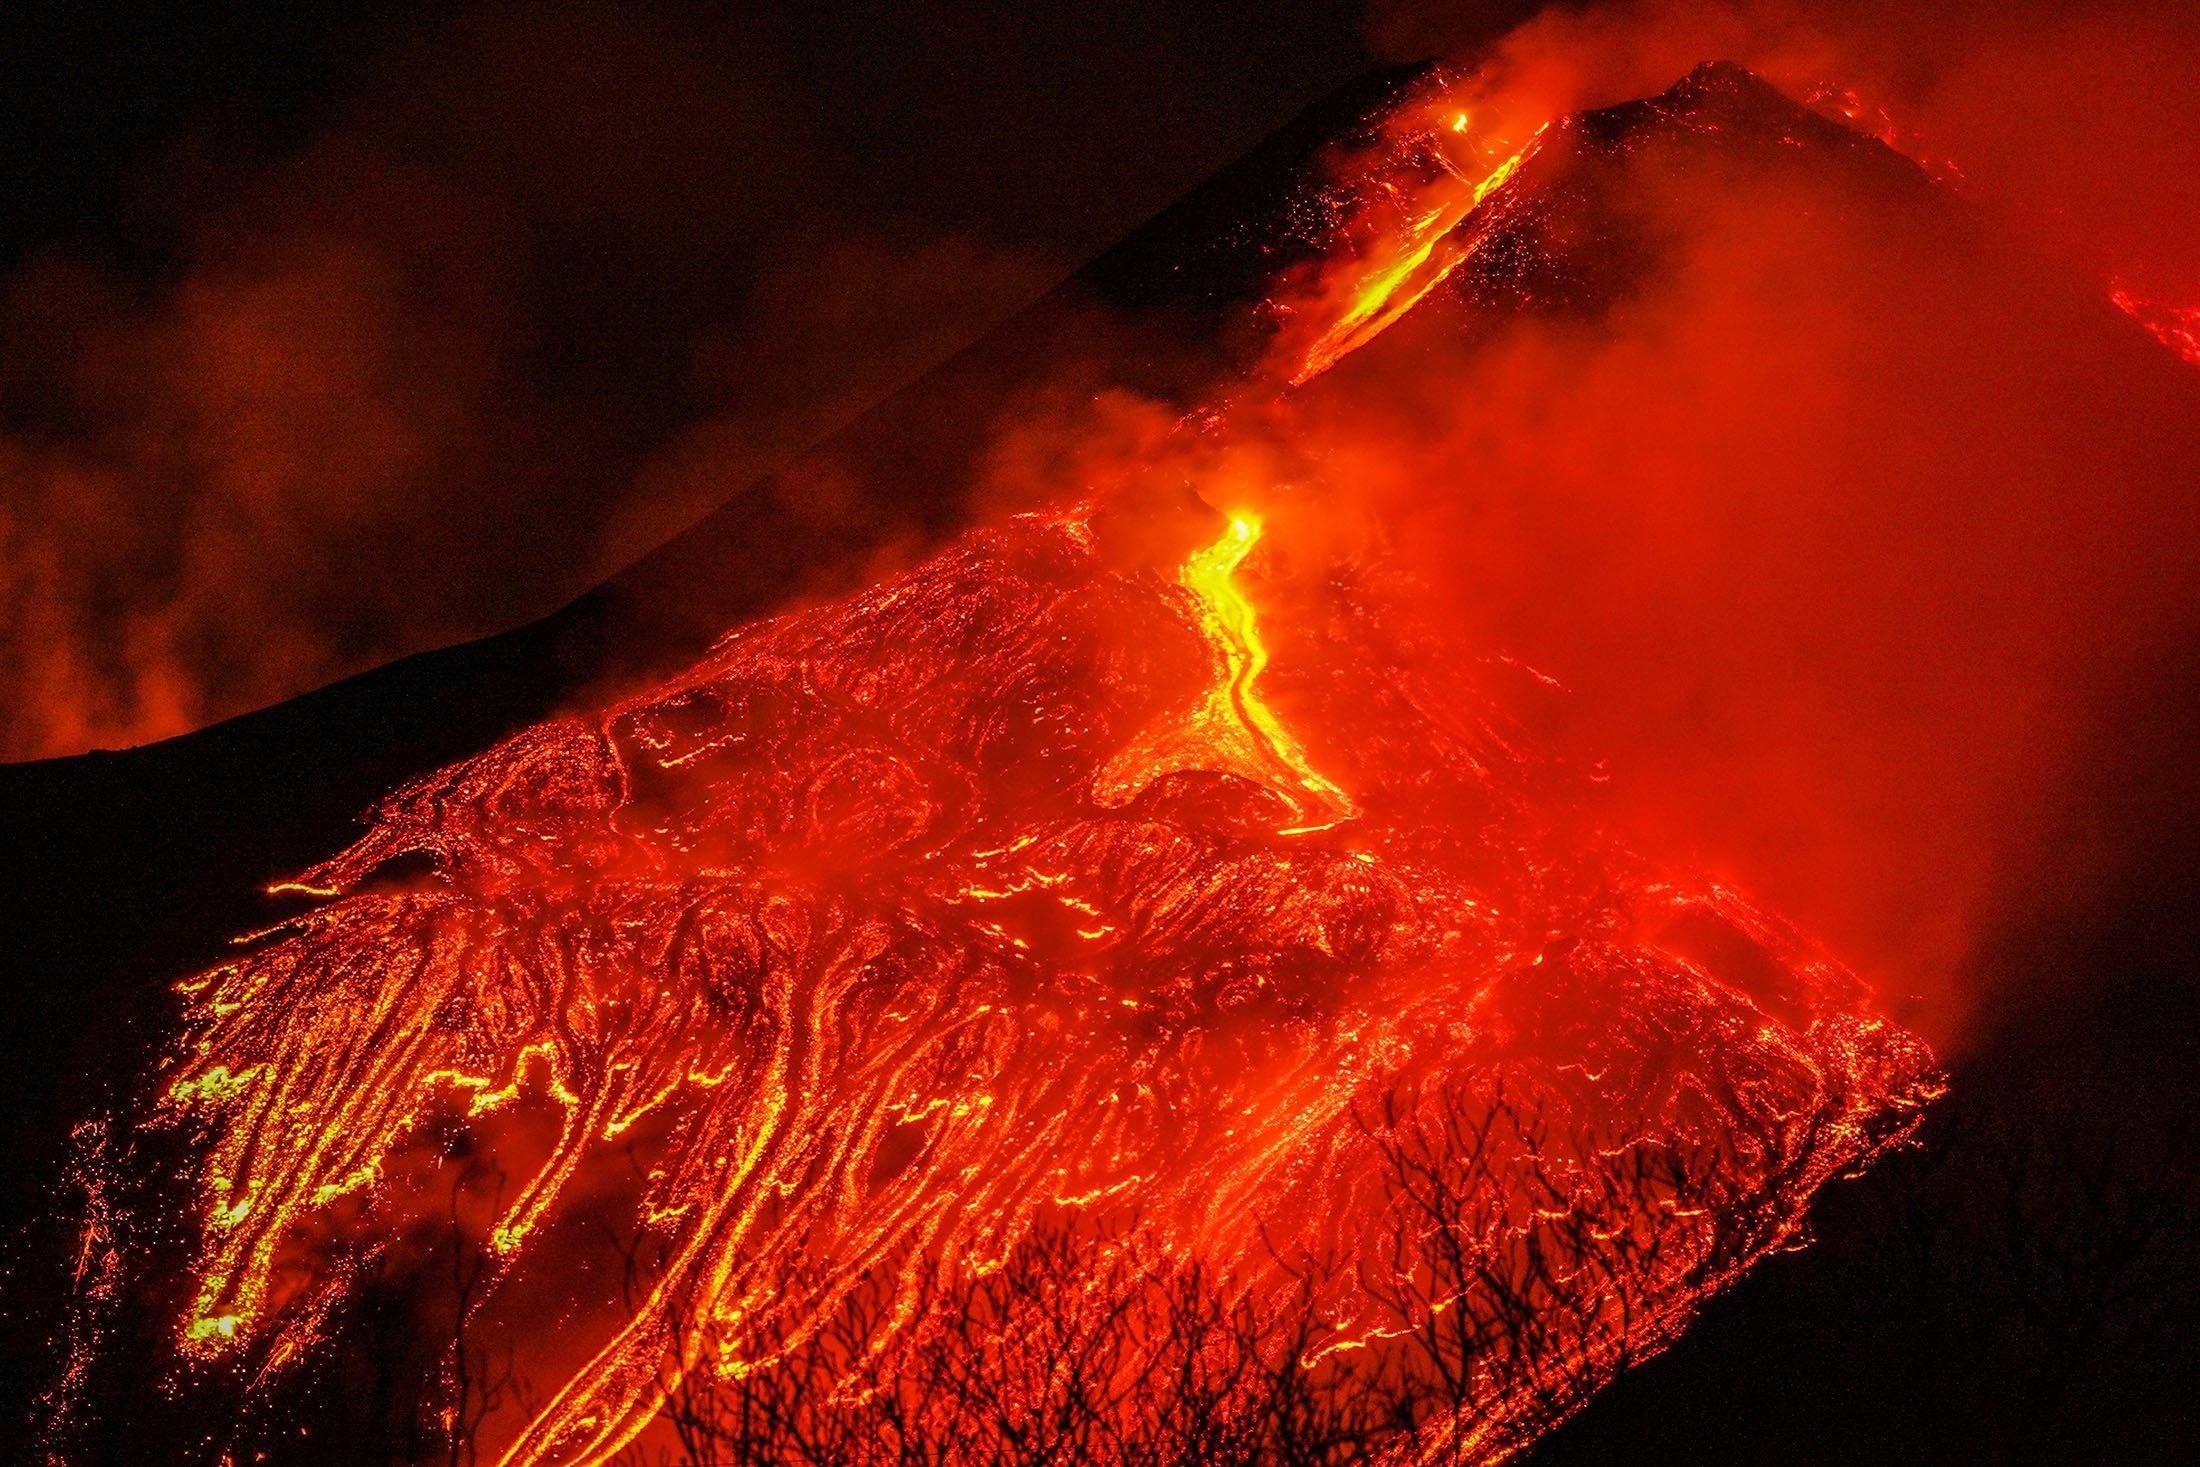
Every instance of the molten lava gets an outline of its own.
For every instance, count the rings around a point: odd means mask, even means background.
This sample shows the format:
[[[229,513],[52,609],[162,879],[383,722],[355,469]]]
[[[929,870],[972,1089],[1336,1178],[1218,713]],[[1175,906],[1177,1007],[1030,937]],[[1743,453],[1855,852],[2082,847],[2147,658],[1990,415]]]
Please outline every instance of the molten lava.
[[[1380,1185],[1383,1140],[1427,1116],[1368,1122],[1398,1095],[1508,1097],[1554,1139],[1530,1166],[1609,1231],[1657,1230],[1654,1265],[1588,1306],[1633,1309],[1635,1354],[1672,1329],[1701,1290],[1792,1231],[1815,1184],[1870,1152],[1924,1092],[1930,1064],[1916,1044],[1866,1013],[1849,977],[1727,891],[1660,880],[1549,825],[1552,774],[1440,668],[1390,649],[1349,595],[1322,638],[1351,679],[1291,682],[1291,706],[1356,792],[1349,803],[1255,688],[1271,666],[1243,577],[1257,531],[1241,516],[1174,574],[1108,568],[1084,520],[1020,520],[850,601],[738,631],[694,672],[594,719],[559,719],[393,797],[372,834],[301,884],[340,893],[191,985],[195,1035],[165,1103],[210,1123],[200,1289],[183,1336],[196,1352],[304,1350],[343,1289],[342,1263],[305,1245],[317,1217],[375,1181],[433,1116],[485,1126],[524,1101],[555,1107],[558,1133],[491,1234],[504,1270],[522,1269],[545,1223],[581,1200],[590,1157],[645,1129],[655,1137],[633,1222],[664,1237],[668,1261],[645,1297],[509,1448],[513,1463],[601,1461],[647,1423],[677,1373],[703,1367],[694,1317],[716,1321],[720,1369],[765,1370],[882,1265],[919,1253],[950,1271],[996,1268],[1052,1209],[1111,1210],[1257,1294],[1319,1262],[1331,1347],[1386,1331],[1356,1276],[1382,1267],[1406,1221]],[[1718,1161],[1697,1198],[1610,1195],[1605,1179],[1646,1150]],[[1674,935],[1694,931],[1752,955],[1727,974]],[[1532,1235],[1538,1214],[1498,1210],[1505,1228]],[[433,866],[425,880],[379,875],[408,860]]]
[[[1299,744],[1256,693],[1255,685],[1269,662],[1253,606],[1232,578],[1261,534],[1257,519],[1235,514],[1221,540],[1189,558],[1178,580],[1200,600],[1202,629],[1222,662],[1221,676],[1188,717],[1160,725],[1137,738],[1095,778],[1095,796],[1102,805],[1122,805],[1163,775],[1193,771],[1232,773],[1275,790],[1303,820],[1324,814],[1321,823],[1291,827],[1282,833],[1297,834],[1323,828],[1354,813],[1349,796],[1311,766]]]
[[[1364,1347],[1396,1360],[1443,1320],[1508,1320],[1465,1354],[1415,1450],[1475,1462],[1503,1457],[1684,1326],[1696,1302],[1795,1234],[1814,1190],[1902,1134],[1935,1084],[1931,1057],[1811,942],[1718,883],[1650,868],[1582,815],[1594,781],[1539,745],[1518,715],[1547,691],[1507,661],[1402,616],[1377,559],[1292,560],[1269,535],[1314,491],[1206,486],[1232,513],[1173,504],[1149,486],[973,532],[933,559],[858,595],[736,629],[694,668],[601,712],[553,719],[392,795],[354,847],[277,889],[316,902],[186,985],[188,1025],[161,1107],[205,1136],[195,1291],[177,1331],[185,1353],[273,1378],[336,1326],[362,1257],[405,1230],[402,1178],[434,1174],[449,1135],[493,1156],[515,1184],[481,1235],[501,1291],[552,1275],[588,1226],[610,1226],[651,1259],[632,1298],[552,1310],[554,1387],[502,1445],[510,1464],[601,1463],[638,1436],[690,1375],[745,1380],[790,1367],[862,1296],[886,1301],[833,1361],[847,1387],[806,1397],[804,1412],[856,1412],[942,1328],[938,1310],[1067,1228],[1080,1298],[1125,1294],[1125,1257],[1170,1259],[1264,1319],[1306,1311],[1283,1366],[1314,1371]],[[1375,254],[1288,380],[1303,380],[1377,333],[1471,253],[1519,158],[1472,184],[1451,172],[1447,195]],[[983,1460],[985,1433],[929,1395],[877,1436],[876,1455]],[[1013,1314],[965,1312],[961,1336],[1026,1412],[1063,1387],[1056,1366],[1020,1366]]]
[[[1525,153],[1515,153],[1478,181],[1470,181],[1447,164],[1442,177],[1446,186],[1395,240],[1386,241],[1386,252],[1395,256],[1372,267],[1355,287],[1348,308],[1308,351],[1290,381],[1301,386],[1386,329],[1471,257],[1487,234],[1487,228],[1462,234],[1458,226],[1487,198],[1506,183],[1522,163]]]
[[[1319,269],[1281,294],[1299,299],[1276,303],[1282,315],[1304,318],[1305,329],[1283,331],[1276,344],[1276,377],[1301,387],[1386,330],[1475,255],[1507,213],[1504,207],[1482,209],[1517,173],[1543,135],[1539,132],[1522,147],[1475,135],[1467,113],[1455,111],[1441,86],[1433,94],[1403,103],[1385,123],[1380,145],[1371,153],[1338,159],[1338,176],[1321,201],[1328,216]]]

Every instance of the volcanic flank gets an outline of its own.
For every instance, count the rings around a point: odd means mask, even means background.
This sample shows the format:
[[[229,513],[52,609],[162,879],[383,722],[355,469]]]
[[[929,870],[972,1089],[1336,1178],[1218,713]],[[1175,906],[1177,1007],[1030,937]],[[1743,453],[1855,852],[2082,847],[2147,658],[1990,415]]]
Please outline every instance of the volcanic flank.
[[[1436,1148],[1430,1163],[1467,1194],[1475,1267],[1434,1284],[1428,1307],[1490,1313],[1483,1273],[1503,1271],[1533,1314],[1566,1318],[1551,1355],[1474,1382],[1455,1428],[1490,1454],[1546,1425],[1551,1404],[1677,1329],[1692,1300],[1788,1234],[1812,1188],[1904,1124],[1931,1077],[1923,1050],[1870,1014],[1853,979],[1730,893],[1661,882],[1618,852],[1575,848],[1547,825],[1564,781],[1511,747],[1489,703],[1446,688],[1339,596],[1322,640],[1357,676],[1293,698],[1351,803],[1259,702],[1263,653],[1223,561],[1109,570],[1084,515],[1015,522],[846,603],[738,632],[693,672],[596,720],[553,722],[395,797],[368,840],[295,885],[341,899],[282,926],[246,956],[191,983],[195,1035],[165,1105],[212,1125],[200,1291],[180,1334],[190,1351],[282,1350],[341,1300],[296,1251],[314,1216],[381,1180],[440,1110],[481,1122],[495,1150],[503,1108],[554,1101],[559,1133],[491,1229],[500,1269],[526,1270],[535,1233],[554,1231],[597,1150],[638,1131],[654,1141],[632,1202],[668,1255],[631,1322],[604,1343],[511,1450],[514,1462],[600,1460],[642,1426],[686,1369],[770,1369],[809,1340],[853,1288],[906,1286],[880,1328],[924,1332],[912,1291],[1000,1266],[1058,1211],[1113,1219],[1085,1267],[1094,1289],[1119,1280],[1112,1250],[1140,1246],[1205,1266],[1272,1312],[1297,1278],[1318,1278],[1323,1350],[1428,1323],[1376,1305],[1417,1220],[1385,1185],[1391,1148],[1505,1116],[1478,1162]],[[1752,958],[1725,975],[1677,955],[1675,929],[1711,933]],[[392,890],[374,874],[411,857],[435,874]],[[1057,1381],[1009,1381],[1040,1420]],[[908,1428],[944,1442],[971,1435],[952,1416]],[[1234,557],[1253,531],[1242,518],[1221,532]]]
[[[1632,849],[1597,816],[1604,771],[1546,736],[1552,681],[1414,604],[1416,565],[1305,429],[1382,351],[1407,354],[1527,316],[1579,325],[1624,307],[1668,245],[1618,180],[1667,167],[1770,167],[1938,207],[1930,183],[1904,160],[1720,66],[1649,100],[1470,145],[1438,74],[1385,77],[1148,229],[1138,269],[1122,257],[812,458],[911,512],[896,526],[843,522],[761,546],[788,513],[768,485],[523,645],[541,658],[452,720],[506,734],[462,758],[423,738],[371,767],[423,759],[346,850],[276,884],[284,914],[181,984],[176,1034],[135,1113],[79,1130],[81,1304],[49,1431],[66,1447],[147,1298],[184,1413],[203,1392],[210,1453],[314,1454],[284,1431],[283,1392],[343,1337],[385,1268],[460,1257],[448,1415],[514,1464],[604,1462],[708,1382],[850,1460],[1018,1461],[1034,1440],[1067,1457],[1206,1461],[1284,1452],[1306,1422],[1278,1402],[1332,1389],[1362,1404],[1354,1450],[1491,1462],[1517,1450],[1686,1327],[1700,1302],[1798,1234],[1813,1193],[1901,1138],[1939,1087],[1934,1059],[1820,943],[1725,883]],[[1140,403],[1138,449],[968,531],[1004,406],[1057,374],[1072,339],[1096,380]],[[133,758],[163,778],[183,760],[450,684],[426,661],[315,705]],[[758,620],[820,556],[914,524],[925,550],[908,569]],[[189,1235],[165,1250],[175,1278],[133,1278],[125,1257],[158,1185],[130,1177],[166,1146],[188,1152]],[[466,1339],[508,1341],[536,1393],[484,1403]],[[682,636],[705,611],[725,633],[696,660]],[[636,691],[583,700],[610,667]]]

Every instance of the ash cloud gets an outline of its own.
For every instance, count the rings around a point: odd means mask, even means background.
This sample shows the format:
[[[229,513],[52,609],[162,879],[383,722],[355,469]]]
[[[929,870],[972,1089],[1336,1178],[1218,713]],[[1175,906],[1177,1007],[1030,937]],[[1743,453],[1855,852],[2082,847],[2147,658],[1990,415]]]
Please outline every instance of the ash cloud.
[[[1946,208],[1768,166],[1673,169],[1646,155],[1628,166],[1621,205],[1658,260],[1609,311],[1548,311],[1494,330],[1469,306],[1431,301],[1317,386],[1291,429],[1326,447],[1321,470],[1396,549],[1400,566],[1471,640],[1518,655],[1565,684],[1564,737],[1610,764],[1608,817],[1642,847],[1725,876],[1824,937],[1941,1047],[1958,1048],[1987,992],[1976,976],[1986,950],[2022,928],[2106,902],[2139,837],[2103,812],[2132,807],[2125,730],[2193,638],[2194,465],[2200,465],[2200,378],[2108,302],[2112,279],[2200,299],[2186,161],[2200,135],[2191,16],[2159,6],[2067,15],[1971,9],[1925,18],[1881,6],[1623,6],[1550,9],[1499,41],[1447,46],[1453,9],[1384,6],[1373,21],[1378,42],[1400,54],[1450,49],[1477,124],[1520,139],[1544,118],[1658,92],[1705,58],[1734,57],[1801,97],[1838,82],[1903,147],[1961,170]]]

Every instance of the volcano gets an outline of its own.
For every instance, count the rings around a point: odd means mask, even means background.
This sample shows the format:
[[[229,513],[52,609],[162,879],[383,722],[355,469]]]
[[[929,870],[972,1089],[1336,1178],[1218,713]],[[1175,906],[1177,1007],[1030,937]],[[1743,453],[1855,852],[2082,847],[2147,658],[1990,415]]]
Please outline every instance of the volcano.
[[[1643,188],[1744,171],[1763,188],[1938,220],[1947,200],[1915,166],[1728,66],[1705,66],[1664,94],[1468,148],[1440,71],[1386,73],[1320,107],[1025,316],[563,614],[155,748],[6,771],[9,800],[68,900],[18,917],[28,955],[64,976],[27,1032],[29,1090],[91,1044],[125,1080],[66,1091],[44,1141],[79,1198],[65,1354],[42,1411],[52,1451],[98,1455],[167,1433],[207,1458],[319,1460],[312,1381],[407,1277],[452,1278],[456,1323],[412,1455],[465,1438],[513,1463],[587,1463],[762,1412],[786,1442],[830,1442],[836,1460],[1268,1460],[1319,1434],[1297,1401],[1319,1396],[1333,1459],[1501,1461],[1678,1338],[1707,1300],[1801,1236],[1815,1194],[1902,1141],[1942,1084],[1934,1057],[1821,942],[1729,883],[1639,849],[1600,814],[1605,770],[1549,732],[1555,679],[1417,605],[1415,573],[1309,425],[1430,351],[1466,349],[1522,320],[1583,332],[1630,306],[1673,249]],[[1060,397],[1137,403],[1138,441],[998,509],[1003,426]],[[471,1353],[486,1340],[515,1364],[494,1390]],[[135,922],[84,929],[126,887]]]

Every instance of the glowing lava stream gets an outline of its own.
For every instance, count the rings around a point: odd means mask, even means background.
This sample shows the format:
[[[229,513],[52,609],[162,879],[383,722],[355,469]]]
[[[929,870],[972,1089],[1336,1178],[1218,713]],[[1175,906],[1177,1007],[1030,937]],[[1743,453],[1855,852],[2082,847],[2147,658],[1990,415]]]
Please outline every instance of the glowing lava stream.
[[[1453,231],[1489,196],[1511,180],[1533,148],[1532,144],[1507,159],[1462,195],[1439,204],[1418,219],[1398,246],[1399,257],[1366,278],[1355,291],[1351,305],[1309,349],[1289,385],[1301,386],[1384,331],[1475,253],[1483,233],[1455,240]],[[1450,176],[1466,183],[1465,176],[1451,172]]]
[[[203,1135],[196,1287],[177,1329],[183,1355],[265,1380],[336,1331],[363,1257],[446,1215],[442,1133],[516,1166],[530,1126],[550,1143],[499,1220],[482,1213],[493,1286],[562,1289],[580,1217],[625,1218],[653,1262],[637,1298],[567,1325],[537,1355],[555,1389],[496,1445],[510,1467],[578,1467],[610,1461],[688,1380],[822,1369],[847,1389],[801,1409],[855,1414],[960,1329],[1012,1398],[1043,1409],[1056,1378],[1015,1353],[1025,1320],[936,1316],[1071,1210],[1090,1220],[1064,1288],[1113,1308],[1125,1248],[1206,1272],[1233,1308],[1307,1312],[1324,1347],[1416,1337],[1436,1311],[1518,1311],[1557,1344],[1473,1385],[1451,1456],[1493,1463],[1625,1363],[1663,1346],[1701,1298],[1791,1236],[1813,1190],[1899,1136],[1930,1092],[1931,1056],[1872,1010],[1855,978],[1730,892],[1667,879],[1545,817],[1570,788],[1484,730],[1499,714],[1445,659],[1413,664],[1342,617],[1318,646],[1356,676],[1307,682],[1291,715],[1355,761],[1349,802],[1260,698],[1268,654],[1238,575],[1261,529],[1243,514],[1168,579],[1104,562],[1082,523],[1037,515],[981,532],[864,594],[740,628],[693,668],[594,716],[554,719],[391,795],[355,846],[292,880],[332,896],[183,986],[187,1021],[159,1113]],[[1457,1177],[1472,1268],[1426,1289],[1397,1249],[1432,1226],[1394,1182],[1398,1156],[1454,1157],[1447,1136],[1514,1117]],[[1278,790],[1299,823],[1355,813],[1358,850],[1307,840],[1155,780],[1200,770]],[[1001,1459],[949,1396],[910,1395],[904,1443],[951,1467]],[[1661,945],[1684,917],[1746,945],[1763,966],[1722,976]],[[874,1314],[848,1342],[827,1334],[859,1297]],[[645,1114],[639,1176],[614,1143]]]
[[[1314,768],[1300,745],[1261,698],[1255,687],[1270,658],[1258,630],[1257,611],[1233,577],[1261,535],[1261,520],[1248,514],[1233,514],[1221,539],[1192,555],[1179,573],[1178,581],[1200,599],[1200,628],[1221,659],[1221,675],[1190,715],[1147,729],[1095,777],[1095,798],[1104,806],[1121,805],[1162,775],[1199,769],[1241,775],[1276,791],[1289,803],[1298,823],[1278,833],[1299,834],[1327,828],[1357,813],[1349,795]]]
[[[2178,306],[2141,298],[2122,285],[2113,285],[2109,298],[2115,306],[2136,321],[2162,344],[2190,364],[2200,368],[2200,306]]]

